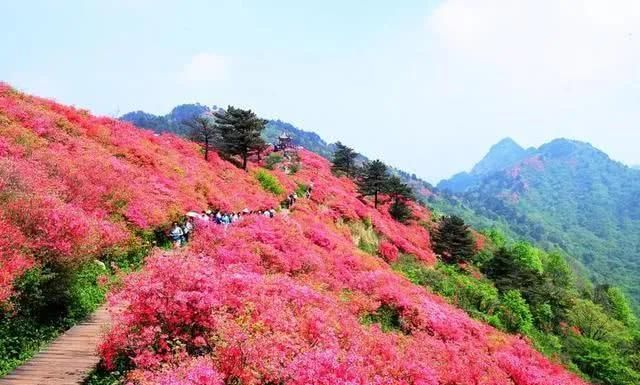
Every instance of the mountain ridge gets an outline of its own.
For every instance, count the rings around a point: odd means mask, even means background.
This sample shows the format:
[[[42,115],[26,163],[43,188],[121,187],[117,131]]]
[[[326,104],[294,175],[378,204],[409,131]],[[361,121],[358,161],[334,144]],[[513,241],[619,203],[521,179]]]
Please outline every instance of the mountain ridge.
[[[505,223],[519,235],[535,241],[546,248],[559,247],[579,259],[596,281],[621,282],[630,293],[637,305],[640,298],[640,284],[634,277],[640,273],[640,260],[637,253],[640,248],[640,237],[636,235],[640,228],[640,172],[612,159],[604,152],[585,142],[563,138],[559,138],[544,144],[503,169],[466,182],[459,175],[438,185],[449,201],[440,200],[441,207],[454,207],[450,202],[456,200],[467,209],[467,218],[477,224],[478,216],[491,219],[489,223]]]

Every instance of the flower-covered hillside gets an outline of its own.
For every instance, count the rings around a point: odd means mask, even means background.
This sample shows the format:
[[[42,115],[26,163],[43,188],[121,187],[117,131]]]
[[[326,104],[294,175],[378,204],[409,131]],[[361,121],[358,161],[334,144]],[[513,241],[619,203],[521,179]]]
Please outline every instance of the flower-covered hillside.
[[[388,213],[388,201],[376,209],[371,202],[359,199],[353,181],[333,176],[326,160],[300,149],[298,172],[266,171],[255,158],[246,173],[212,153],[206,163],[196,145],[172,136],[158,136],[115,120],[94,117],[85,112],[16,92],[6,85],[0,86],[0,230],[10,235],[0,245],[4,297],[11,295],[11,282],[32,265],[51,263],[73,264],[108,253],[114,248],[124,248],[137,232],[163,226],[186,211],[214,208],[225,210],[260,209],[275,206],[294,190],[312,187],[310,198],[301,198],[288,210],[282,210],[275,218],[249,216],[227,227],[207,222],[196,223],[195,235],[187,247],[173,251],[156,250],[140,272],[130,275],[112,298],[115,322],[99,349],[107,368],[124,372],[132,384],[501,384],[533,385],[582,384],[575,376],[541,356],[522,339],[504,334],[479,322],[391,270],[387,262],[408,253],[427,265],[435,262],[429,238],[430,213],[423,207],[411,205],[415,218],[407,225],[394,221]]]
[[[317,215],[312,202],[288,215],[274,218],[250,217],[226,229],[214,224],[202,224],[189,248],[173,253],[159,252],[150,258],[144,270],[129,279],[119,293],[112,298],[116,313],[114,326],[101,347],[101,353],[109,369],[129,369],[128,379],[137,384],[484,384],[583,384],[575,376],[544,358],[521,339],[503,334],[470,318],[465,313],[395,274],[383,260],[354,249],[348,231],[336,227],[330,218]]]
[[[0,83],[0,227],[4,236],[0,244],[0,303],[9,297],[13,279],[35,263],[76,263],[100,256],[119,246],[125,247],[132,233],[139,230],[152,229],[165,224],[187,210],[214,207],[239,210],[247,206],[272,206],[278,203],[278,197],[264,194],[255,179],[215,155],[205,164],[196,145],[169,135],[158,136],[113,119],[93,117],[85,111],[60,105],[48,100],[22,94]]]

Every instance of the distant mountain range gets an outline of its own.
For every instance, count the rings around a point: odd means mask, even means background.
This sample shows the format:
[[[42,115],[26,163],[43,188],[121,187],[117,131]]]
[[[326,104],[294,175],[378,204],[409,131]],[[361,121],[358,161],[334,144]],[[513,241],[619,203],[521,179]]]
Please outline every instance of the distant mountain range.
[[[492,147],[488,154],[468,173],[461,173],[438,184],[439,194],[431,199],[431,203],[443,210],[457,212],[479,227],[496,225],[505,228],[519,236],[528,238],[547,248],[561,247],[580,261],[596,281],[611,282],[626,287],[638,305],[640,295],[640,171],[612,160],[603,152],[586,143],[564,139],[558,139],[537,148],[524,149],[511,139],[505,139]]]

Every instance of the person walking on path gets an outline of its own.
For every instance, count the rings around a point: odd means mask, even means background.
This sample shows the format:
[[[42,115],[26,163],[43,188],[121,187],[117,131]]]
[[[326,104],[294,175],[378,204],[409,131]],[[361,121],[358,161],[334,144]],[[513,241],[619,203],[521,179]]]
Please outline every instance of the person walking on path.
[[[187,218],[187,219],[183,227],[183,230],[185,242],[189,242],[189,239],[192,232],[194,228],[194,225],[192,221],[192,218]]]
[[[171,239],[173,242],[174,248],[176,248],[180,247],[184,238],[184,232],[177,222],[173,222],[173,227],[169,234]]]

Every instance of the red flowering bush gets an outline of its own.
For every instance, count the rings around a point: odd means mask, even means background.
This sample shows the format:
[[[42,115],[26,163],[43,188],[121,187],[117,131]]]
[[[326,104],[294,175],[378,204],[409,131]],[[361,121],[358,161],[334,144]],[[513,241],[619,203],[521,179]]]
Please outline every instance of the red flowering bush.
[[[483,384],[490,385],[556,384],[577,385],[583,382],[544,358],[521,340],[499,333],[396,274],[388,265],[402,251],[426,263],[436,262],[426,227],[431,216],[425,208],[411,204],[415,219],[405,226],[389,216],[385,196],[379,209],[358,196],[353,180],[332,176],[328,161],[301,149],[299,170],[290,176],[276,169],[272,173],[287,194],[300,185],[312,186],[311,199],[300,198],[291,210],[272,218],[248,216],[226,228],[206,222],[197,223],[193,239],[187,248],[169,252],[155,251],[142,270],[129,276],[111,299],[114,321],[99,350],[104,362],[110,369],[123,362],[131,368],[126,377],[133,384],[349,384]],[[79,263],[125,244],[137,230],[159,227],[187,211],[210,207],[236,211],[276,206],[282,197],[264,191],[256,179],[212,153],[206,163],[196,145],[171,135],[157,135],[108,118],[94,117],[83,111],[19,93],[0,83],[0,230],[12,237],[0,241],[0,301],[10,296],[12,281],[34,262]],[[338,223],[361,221],[380,240],[377,257],[358,250],[348,227]]]
[[[130,277],[122,290],[112,298],[116,311],[115,324],[99,350],[108,366],[125,358],[136,368],[129,375],[130,380],[140,384],[159,383],[160,378],[186,378],[192,374],[186,363],[198,360],[192,375],[203,370],[218,374],[227,382],[235,380],[245,384],[281,383],[296,384],[331,384],[335,383],[378,384],[514,384],[545,383],[582,384],[578,379],[545,359],[522,341],[502,334],[469,318],[466,314],[397,275],[382,260],[357,251],[348,235],[339,232],[332,235],[332,223],[308,216],[303,210],[293,212],[291,217],[247,218],[225,230],[217,225],[201,225],[190,248],[174,253],[159,253],[149,259],[144,271]],[[368,325],[360,320],[383,305],[396,309],[402,326],[401,332],[384,333],[378,324]],[[535,380],[530,376],[511,382],[530,366],[535,368]],[[316,236],[326,232],[326,238]]]
[[[0,238],[0,305],[8,299],[11,294],[11,287],[13,280],[33,265],[33,261],[25,256],[20,251],[20,245],[24,242],[24,238],[18,230],[0,217],[0,234],[3,234]]]
[[[397,261],[398,255],[398,250],[396,246],[391,243],[387,241],[384,241],[379,244],[379,248],[378,251],[381,256],[388,262],[393,262]]]

